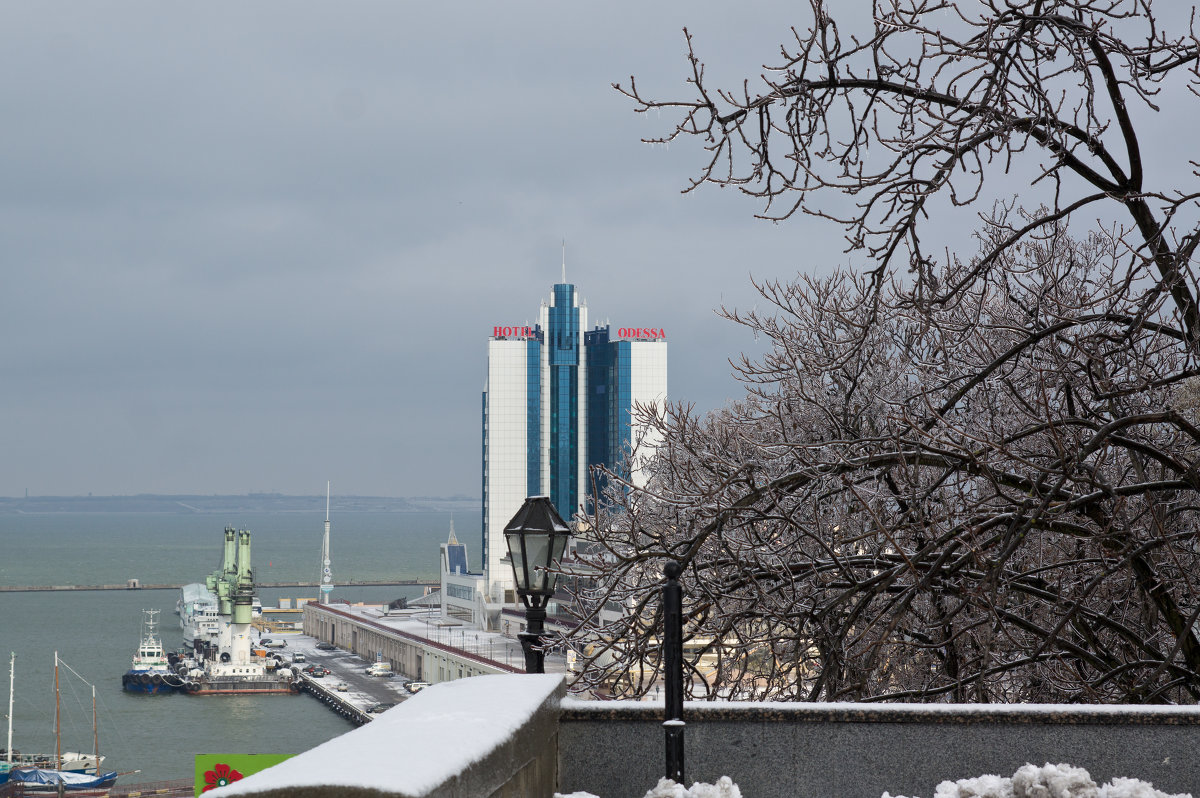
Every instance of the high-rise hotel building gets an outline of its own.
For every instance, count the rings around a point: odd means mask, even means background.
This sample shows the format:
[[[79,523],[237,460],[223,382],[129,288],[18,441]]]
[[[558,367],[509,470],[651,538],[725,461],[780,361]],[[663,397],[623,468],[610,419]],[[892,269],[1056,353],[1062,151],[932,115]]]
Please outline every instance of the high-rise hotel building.
[[[512,586],[511,566],[502,562],[507,553],[502,530],[528,496],[547,495],[566,520],[587,509],[591,493],[590,466],[601,465],[616,469],[633,449],[642,456],[653,443],[646,429],[634,429],[632,414],[635,404],[665,405],[667,390],[667,344],[662,327],[588,327],[587,310],[572,283],[555,284],[549,302],[543,301],[535,326],[496,326],[488,342],[488,373],[483,398],[483,564],[489,602],[503,601],[503,590]],[[636,462],[631,478],[639,479]]]

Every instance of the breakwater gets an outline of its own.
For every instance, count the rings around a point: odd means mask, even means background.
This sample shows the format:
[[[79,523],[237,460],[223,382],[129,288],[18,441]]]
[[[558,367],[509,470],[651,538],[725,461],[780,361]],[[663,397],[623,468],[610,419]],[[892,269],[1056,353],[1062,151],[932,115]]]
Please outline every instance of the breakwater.
[[[124,584],[84,585],[80,584],[70,585],[0,586],[0,593],[9,592],[44,592],[130,590],[180,590],[183,584],[143,584],[136,580],[131,580]],[[338,583],[337,587],[439,586],[439,582],[435,580],[409,579],[411,580],[356,580]],[[255,583],[256,588],[317,588],[319,583],[312,581],[288,581],[286,582],[261,582]]]

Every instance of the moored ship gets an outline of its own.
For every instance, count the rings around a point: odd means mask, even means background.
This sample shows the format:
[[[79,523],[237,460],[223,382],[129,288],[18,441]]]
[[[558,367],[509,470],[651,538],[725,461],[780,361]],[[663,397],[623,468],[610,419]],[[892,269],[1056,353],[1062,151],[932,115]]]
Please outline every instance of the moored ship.
[[[176,607],[185,645],[191,650],[202,653],[206,647],[215,645],[219,634],[220,622],[217,596],[203,583],[191,583],[183,586]]]
[[[210,640],[202,640],[198,637],[193,645],[199,661],[181,666],[180,674],[185,692],[196,695],[240,693],[278,693],[295,692],[294,675],[288,667],[275,667],[277,661],[254,656],[251,645],[251,628],[256,602],[255,587],[250,561],[250,535],[249,531],[226,528],[224,554],[221,567],[208,576],[203,587],[208,594],[215,597],[215,629]]]
[[[152,694],[174,691],[183,687],[183,680],[173,672],[160,640],[155,630],[157,610],[143,610],[145,617],[139,645],[132,660],[131,667],[122,677],[122,688],[129,692],[138,692]]]

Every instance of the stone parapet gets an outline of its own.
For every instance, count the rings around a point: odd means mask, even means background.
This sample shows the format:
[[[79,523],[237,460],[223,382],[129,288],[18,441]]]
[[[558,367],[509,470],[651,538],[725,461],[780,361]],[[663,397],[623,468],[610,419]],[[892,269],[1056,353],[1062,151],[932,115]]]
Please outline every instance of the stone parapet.
[[[685,769],[687,780],[714,783],[722,776],[732,777],[747,798],[879,798],[883,793],[932,796],[938,783],[989,774],[1010,775],[1022,766],[1065,763],[1087,769],[1098,784],[1123,776],[1152,783],[1164,793],[1200,793],[1200,708],[1145,706],[913,705],[766,703],[692,703],[685,705]],[[323,798],[327,796],[419,798],[549,798],[556,792],[587,791],[603,798],[638,798],[654,785],[665,770],[663,704],[567,699],[562,676],[517,674],[466,678],[433,686],[362,727],[213,794],[258,795],[268,798]]]
[[[1098,784],[1116,777],[1139,778],[1168,793],[1191,792],[1200,795],[1200,758],[1192,754],[1200,744],[1200,707],[1017,705],[911,705],[700,702],[686,704],[685,760],[687,781],[715,782],[722,774],[732,777],[744,795],[759,798],[806,796],[879,798],[883,793],[930,796],[939,782],[991,774],[1010,775],[1024,764],[1069,763],[1088,769]],[[560,710],[560,791],[587,790],[605,798],[642,795],[664,772],[662,705],[637,702],[596,702],[567,699]]]

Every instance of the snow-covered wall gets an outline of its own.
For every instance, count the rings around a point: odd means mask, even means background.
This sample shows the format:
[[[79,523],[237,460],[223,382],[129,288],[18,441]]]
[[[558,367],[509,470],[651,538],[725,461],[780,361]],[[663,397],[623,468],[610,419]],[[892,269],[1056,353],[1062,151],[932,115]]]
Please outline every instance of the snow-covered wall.
[[[1200,793],[1200,707],[803,704],[779,703],[686,704],[685,760],[687,781],[716,782],[722,776],[732,777],[747,798],[795,798],[799,797],[878,798],[883,795],[932,795],[937,784],[987,774],[1012,775],[1025,764],[1066,763],[1087,769],[1098,784],[1120,776],[1140,779],[1167,793]],[[589,792],[602,798],[638,798],[665,773],[662,704],[627,702],[586,702],[566,697],[561,675],[484,675],[432,686],[362,727],[207,796],[253,795],[271,798],[402,796],[409,798],[549,798],[555,793]]]
[[[890,705],[762,703],[688,704],[685,710],[685,773],[687,781],[714,782],[723,775],[731,776],[746,797],[763,798],[822,796],[877,798],[889,790],[892,795],[931,795],[938,783],[989,774],[1011,775],[1024,764],[1069,763],[1088,769],[1099,784],[1118,776],[1141,779],[1168,793],[1200,792],[1200,707],[984,705]],[[607,798],[642,795],[664,772],[662,705],[628,702],[585,702],[566,698],[559,718],[560,792],[586,791]]]
[[[480,676],[431,686],[365,725],[266,770],[207,794],[215,797],[253,795],[262,798],[306,798],[388,796],[411,798],[467,798],[471,796],[511,798],[552,795],[557,778],[557,718],[559,701],[565,691],[561,675],[514,675],[510,676]]]

